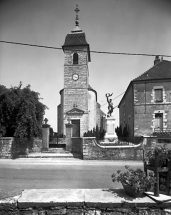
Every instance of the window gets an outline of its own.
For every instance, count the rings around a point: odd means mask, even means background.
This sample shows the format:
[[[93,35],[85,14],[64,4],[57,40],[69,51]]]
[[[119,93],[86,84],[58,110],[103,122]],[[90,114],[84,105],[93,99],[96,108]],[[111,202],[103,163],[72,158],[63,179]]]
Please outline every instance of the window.
[[[163,114],[161,113],[156,113],[155,116],[155,130],[158,131],[162,131],[163,129]]]
[[[155,91],[155,102],[162,102],[163,100],[163,89],[155,89],[154,93]]]
[[[78,64],[78,55],[79,54],[75,53],[73,55],[73,64]]]

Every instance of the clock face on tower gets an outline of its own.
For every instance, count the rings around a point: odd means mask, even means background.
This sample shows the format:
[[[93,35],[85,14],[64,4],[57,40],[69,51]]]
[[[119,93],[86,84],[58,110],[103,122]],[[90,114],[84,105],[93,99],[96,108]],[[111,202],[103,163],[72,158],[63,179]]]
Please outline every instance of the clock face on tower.
[[[72,77],[74,81],[77,81],[79,77],[79,75],[75,73],[75,75],[74,73]]]

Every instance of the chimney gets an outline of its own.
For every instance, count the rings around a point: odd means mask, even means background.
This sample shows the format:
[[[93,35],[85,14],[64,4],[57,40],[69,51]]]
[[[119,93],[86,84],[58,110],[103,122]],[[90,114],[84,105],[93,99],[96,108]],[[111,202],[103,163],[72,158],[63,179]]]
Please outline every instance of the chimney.
[[[154,64],[154,65],[158,64],[160,61],[160,59],[158,55],[155,57]]]

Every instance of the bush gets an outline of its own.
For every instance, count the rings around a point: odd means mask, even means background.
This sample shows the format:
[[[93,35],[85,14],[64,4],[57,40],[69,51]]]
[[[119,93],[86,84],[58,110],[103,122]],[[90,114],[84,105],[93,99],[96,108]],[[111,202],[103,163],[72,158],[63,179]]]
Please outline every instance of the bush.
[[[105,130],[100,128],[100,130],[97,124],[96,128],[93,128],[93,130],[89,130],[86,132],[85,132],[83,136],[86,137],[96,137],[96,139],[103,139],[105,135],[106,131]]]
[[[30,85],[27,86],[22,89],[22,84],[20,81],[20,85],[17,87],[6,88],[5,86],[0,85],[0,133],[2,133],[2,136],[9,137],[19,137],[20,139],[24,139],[25,137],[29,137],[28,138],[41,136],[41,130],[43,119],[44,114],[47,107],[43,104],[40,101],[39,93],[35,92],[31,90]]]

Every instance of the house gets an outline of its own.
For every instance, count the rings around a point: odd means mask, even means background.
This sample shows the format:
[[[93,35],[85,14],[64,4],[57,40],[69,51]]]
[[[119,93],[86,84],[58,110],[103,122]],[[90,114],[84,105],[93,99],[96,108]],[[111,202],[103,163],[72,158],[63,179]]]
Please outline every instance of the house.
[[[160,57],[156,56],[153,67],[148,70],[138,77],[131,81],[125,93],[118,106],[119,108],[120,125],[122,129],[126,126],[129,133],[129,136],[149,136],[160,133],[166,133],[171,132],[171,62],[166,60],[160,59]]]

